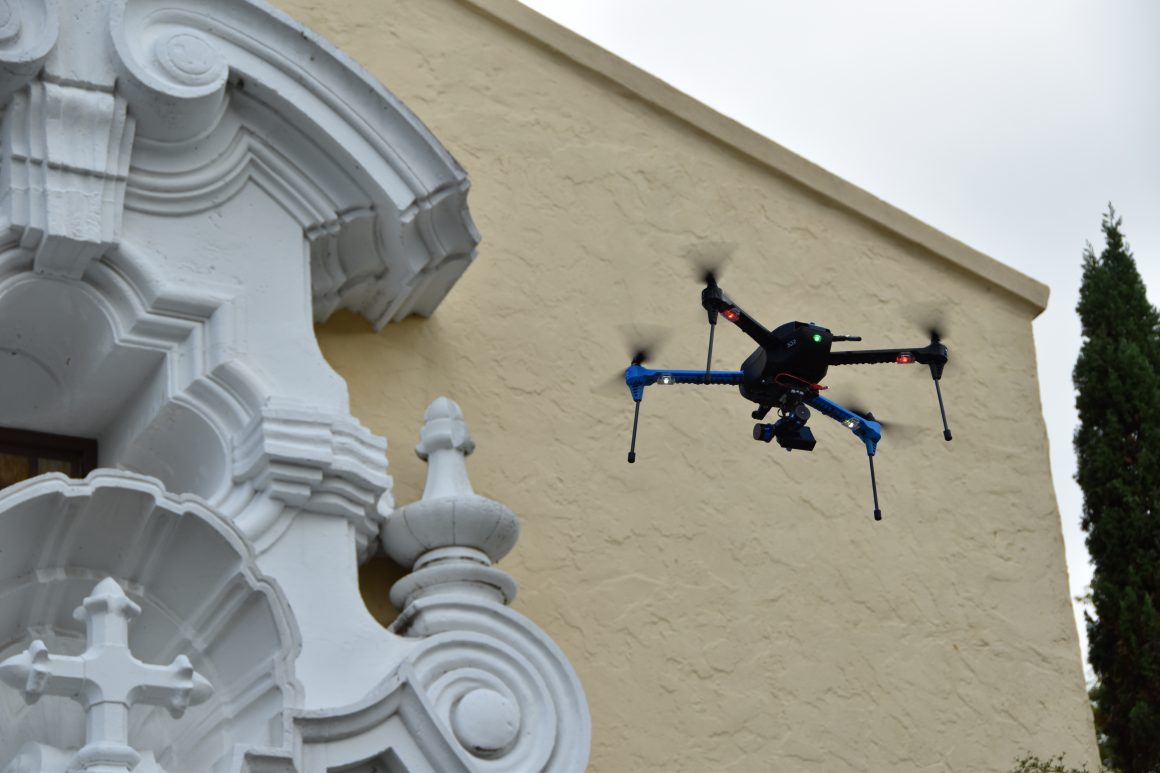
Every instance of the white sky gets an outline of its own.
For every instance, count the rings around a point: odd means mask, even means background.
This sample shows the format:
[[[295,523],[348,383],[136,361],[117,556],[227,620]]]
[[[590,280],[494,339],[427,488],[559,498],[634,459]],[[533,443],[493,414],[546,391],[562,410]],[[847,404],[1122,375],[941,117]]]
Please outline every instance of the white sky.
[[[1035,323],[1041,395],[1050,438],[1053,473],[1066,543],[1073,595],[1083,594],[1091,574],[1079,524],[1082,497],[1075,483],[1071,436],[1077,422],[1070,375],[1080,344],[1076,306],[1085,239],[1101,250],[1100,218],[1110,200],[1124,219],[1123,229],[1155,305],[1160,298],[1160,38],[1160,4],[1154,0],[969,0],[877,0],[873,3],[824,0],[522,0],[530,6],[745,125],[952,236],[1051,286],[1050,307]]]

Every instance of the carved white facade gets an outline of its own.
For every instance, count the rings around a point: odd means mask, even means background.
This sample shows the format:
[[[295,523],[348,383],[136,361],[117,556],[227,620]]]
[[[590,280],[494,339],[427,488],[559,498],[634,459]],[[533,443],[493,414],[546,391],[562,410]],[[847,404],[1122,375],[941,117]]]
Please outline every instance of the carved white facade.
[[[403,104],[327,43],[257,0],[0,0],[0,361],[0,426],[100,438],[100,468],[82,482],[47,474],[0,492],[0,759],[8,770],[176,771],[581,770],[587,761],[591,730],[584,694],[566,658],[534,624],[508,608],[515,582],[494,564],[516,543],[519,522],[509,509],[472,492],[463,460],[473,446],[457,406],[442,398],[431,405],[418,450],[430,463],[424,499],[395,510],[385,444],[350,415],[346,386],[320,356],[311,325],[345,307],[376,325],[433,310],[472,260],[478,238],[466,207],[467,175]],[[391,631],[372,620],[358,593],[356,565],[379,548],[414,569],[391,593],[402,613]]]

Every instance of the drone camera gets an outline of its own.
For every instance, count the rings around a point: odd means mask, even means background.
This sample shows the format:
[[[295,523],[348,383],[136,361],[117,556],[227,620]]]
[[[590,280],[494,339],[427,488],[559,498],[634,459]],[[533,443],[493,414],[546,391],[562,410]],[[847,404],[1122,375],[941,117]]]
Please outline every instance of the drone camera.
[[[793,423],[787,423],[780,428],[775,426],[775,438],[780,446],[789,451],[793,450],[812,451],[816,444],[815,438],[809,427],[797,425]],[[777,423],[782,425],[782,420]]]
[[[806,426],[794,417],[784,417],[774,424],[764,423],[754,425],[753,432],[753,439],[768,443],[776,439],[778,445],[788,450],[812,451],[816,445],[816,440],[810,428]]]

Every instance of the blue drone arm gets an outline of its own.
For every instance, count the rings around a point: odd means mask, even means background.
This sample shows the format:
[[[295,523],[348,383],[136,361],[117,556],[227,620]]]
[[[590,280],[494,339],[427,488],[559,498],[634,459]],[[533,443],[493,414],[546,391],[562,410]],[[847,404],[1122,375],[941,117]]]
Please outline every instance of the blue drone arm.
[[[642,399],[644,388],[655,383],[668,384],[708,384],[739,385],[743,374],[739,371],[718,371],[688,370],[650,369],[637,364],[632,364],[625,370],[625,380],[633,400],[638,402]]]
[[[818,395],[806,400],[806,403],[820,412],[845,426],[865,444],[868,456],[874,456],[877,443],[881,438],[882,427],[880,423],[855,413],[836,403]]]
[[[636,461],[635,447],[640,407],[645,387],[656,383],[667,384],[728,384],[737,385],[741,383],[742,373],[738,371],[707,371],[649,369],[633,362],[625,371],[625,380],[635,404],[631,442],[627,461],[632,464]]]

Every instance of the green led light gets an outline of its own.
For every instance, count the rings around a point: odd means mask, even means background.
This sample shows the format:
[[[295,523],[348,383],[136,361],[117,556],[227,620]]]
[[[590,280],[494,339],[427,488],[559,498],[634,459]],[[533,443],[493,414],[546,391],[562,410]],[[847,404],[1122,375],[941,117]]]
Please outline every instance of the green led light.
[[[814,342],[819,343],[823,340],[823,336],[820,334],[815,333],[812,337]]]

